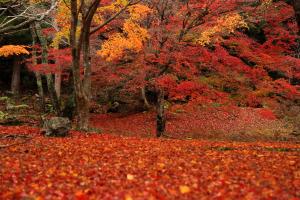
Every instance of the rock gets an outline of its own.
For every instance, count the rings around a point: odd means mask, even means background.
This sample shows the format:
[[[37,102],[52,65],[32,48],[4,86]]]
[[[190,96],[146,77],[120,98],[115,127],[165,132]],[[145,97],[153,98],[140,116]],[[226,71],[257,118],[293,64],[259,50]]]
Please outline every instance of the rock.
[[[71,122],[68,118],[60,117],[51,117],[53,118],[44,121],[42,132],[45,136],[52,137],[64,137],[68,135],[69,131],[71,128]]]

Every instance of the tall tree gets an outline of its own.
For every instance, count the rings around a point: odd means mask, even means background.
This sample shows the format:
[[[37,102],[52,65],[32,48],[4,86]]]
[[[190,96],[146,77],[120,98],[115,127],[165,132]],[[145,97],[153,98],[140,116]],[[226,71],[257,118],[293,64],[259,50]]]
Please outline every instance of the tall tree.
[[[20,91],[20,87],[21,79],[20,75],[21,71],[21,63],[22,59],[20,57],[23,55],[28,55],[29,53],[26,49],[25,47],[18,45],[5,45],[0,48],[0,57],[11,57],[13,60],[13,66],[11,84],[11,92],[17,97]]]
[[[131,0],[127,1],[116,1],[122,7],[116,11],[116,13],[98,25],[92,27],[92,22],[96,12],[102,5],[100,5],[101,1],[97,0],[71,0],[70,3],[71,15],[70,38],[70,44],[72,51],[72,67],[74,83],[74,87],[78,120],[78,128],[82,130],[87,130],[89,123],[89,107],[91,92],[91,68],[90,45],[90,36],[117,18],[121,14],[129,7],[139,2]],[[82,78],[80,68],[81,55],[82,53],[84,71],[83,76]]]

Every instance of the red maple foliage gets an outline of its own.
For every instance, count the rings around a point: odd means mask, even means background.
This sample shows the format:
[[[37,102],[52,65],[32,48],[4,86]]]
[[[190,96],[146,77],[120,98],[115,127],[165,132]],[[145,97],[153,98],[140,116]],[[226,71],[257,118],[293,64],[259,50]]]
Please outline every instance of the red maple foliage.
[[[151,36],[143,51],[137,54],[128,53],[125,57],[113,63],[99,66],[95,62],[95,87],[108,87],[122,81],[124,93],[133,91],[143,87],[148,84],[163,88],[166,92],[166,98],[171,102],[197,102],[201,104],[216,102],[226,104],[230,102],[238,106],[263,107],[276,108],[282,100],[294,102],[300,99],[299,85],[300,62],[294,53],[298,46],[297,28],[292,7],[283,1],[269,3],[247,3],[239,1],[213,1],[209,4],[205,1],[187,1],[174,3],[167,0],[156,0],[148,4],[155,11],[145,22]],[[201,29],[209,28],[223,13],[230,13],[237,11],[244,14],[249,28],[239,30],[233,34],[221,35],[222,39],[207,46],[202,46],[194,43],[193,39]]]

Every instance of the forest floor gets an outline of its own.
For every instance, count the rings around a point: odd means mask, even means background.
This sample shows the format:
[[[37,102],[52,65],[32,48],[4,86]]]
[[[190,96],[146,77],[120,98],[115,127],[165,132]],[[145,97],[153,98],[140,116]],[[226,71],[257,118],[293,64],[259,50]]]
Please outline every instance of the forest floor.
[[[169,109],[167,113],[167,136],[159,139],[155,138],[155,113],[151,111],[129,115],[111,114],[93,114],[91,118],[91,126],[101,133],[83,133],[72,130],[70,136],[65,138],[46,138],[40,134],[39,123],[39,118],[33,106],[28,103],[28,107],[8,112],[8,116],[16,116],[20,124],[13,126],[0,126],[0,199],[23,199],[30,200],[53,199],[75,199],[79,200],[94,199],[122,199],[126,200],[141,199],[288,199],[300,199],[300,138],[289,135],[290,129],[282,120],[277,120],[273,113],[265,109],[222,107],[174,107]],[[2,102],[2,110],[6,109],[6,104]]]
[[[122,199],[126,200],[139,199],[295,199],[300,199],[300,143],[292,142],[241,142],[175,139],[117,136],[110,134],[83,133],[72,131],[70,136],[65,138],[47,138],[40,135],[40,129],[26,126],[12,126],[8,127],[0,126],[0,199],[75,199],[79,200],[92,199]]]

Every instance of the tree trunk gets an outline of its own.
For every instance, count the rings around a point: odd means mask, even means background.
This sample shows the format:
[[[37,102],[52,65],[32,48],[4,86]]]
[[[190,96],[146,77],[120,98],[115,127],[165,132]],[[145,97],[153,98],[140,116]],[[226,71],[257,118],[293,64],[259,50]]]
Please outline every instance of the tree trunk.
[[[87,4],[81,1],[81,6],[79,11],[78,8],[78,4],[77,0],[71,0],[71,19],[70,38],[70,42],[72,50],[72,66],[74,85],[75,98],[77,111],[78,121],[78,128],[82,130],[88,130],[89,124],[89,106],[91,94],[91,75],[90,42],[90,34],[91,22],[100,2],[99,0],[95,0],[91,1]],[[80,57],[82,51],[83,57],[83,63],[84,71],[83,80],[81,80],[80,67]],[[77,34],[77,28],[80,21],[80,34]],[[78,14],[81,13],[81,16]]]
[[[59,68],[57,73],[55,73],[55,78],[54,82],[56,95],[59,100],[61,95],[61,90],[62,74],[61,76],[62,71],[62,67],[61,66],[57,67]],[[52,22],[54,28],[58,33],[59,29],[58,24],[57,25],[57,20],[55,17]],[[51,3],[54,4],[55,4],[56,0],[51,0]],[[55,10],[55,12],[54,16],[55,15],[57,14]]]
[[[42,112],[45,112],[45,100],[43,88],[42,77],[40,73],[39,72],[35,72],[36,81],[39,95],[40,101],[40,108]]]
[[[161,137],[164,133],[165,132],[166,120],[164,108],[164,92],[162,88],[158,93],[157,104],[157,118],[156,123],[157,121],[156,131],[156,135],[157,137]]]
[[[146,92],[145,91],[145,87],[142,87],[141,90],[142,99],[143,99],[145,107],[147,108],[145,109],[149,109],[150,107],[150,105],[147,99]]]
[[[38,91],[40,103],[40,110],[43,112],[45,112],[45,101],[43,87],[42,78],[40,73],[36,71],[35,74],[36,80]],[[31,29],[32,38],[33,42],[32,43],[33,48],[32,53],[33,65],[36,65],[37,63],[37,55],[35,46],[37,42],[37,36],[35,31],[35,27],[33,26],[32,25],[30,31]]]
[[[73,57],[72,65],[73,73],[74,89],[76,106],[77,120],[77,128],[84,131],[88,130],[89,120],[89,98],[87,94],[85,92],[82,82],[80,78],[80,63],[79,57]]]
[[[47,86],[50,97],[55,113],[59,116],[61,115],[61,112],[60,103],[55,90],[53,78],[52,74],[48,74],[47,76],[46,74]],[[47,41],[45,37],[43,36],[41,31],[41,27],[39,23],[36,23],[36,33],[38,38],[39,38],[42,48],[42,64],[48,64],[48,55],[47,51],[48,49],[47,45]]]
[[[50,97],[54,110],[55,114],[59,116],[61,115],[61,111],[60,104],[59,100],[56,94],[53,78],[53,75],[51,74],[47,74],[46,76],[47,86]]]
[[[55,73],[55,89],[57,98],[60,99],[61,91],[61,86],[62,78],[61,71],[61,67],[59,67],[59,72]]]
[[[295,14],[296,19],[298,26],[299,34],[300,32],[300,1],[298,0],[293,0],[293,6]]]
[[[18,96],[20,91],[20,79],[21,67],[20,63],[17,58],[14,58],[13,63],[13,70],[11,84],[11,90],[14,96]]]
[[[83,84],[84,86],[84,90],[89,99],[91,98],[91,65],[90,48],[89,33],[89,29],[84,32],[83,45],[83,57],[84,75],[84,80]]]
[[[90,48],[90,42],[89,38],[90,36],[89,31],[90,31],[89,27],[88,22],[84,22],[86,23],[82,30],[83,30],[82,35],[83,35],[82,46],[83,59],[84,75],[83,81],[77,78],[81,76],[76,76],[76,82],[74,78],[74,81],[77,86],[75,86],[77,93],[77,98],[76,98],[78,118],[79,119],[78,124],[79,122],[78,127],[82,130],[87,131],[89,127],[89,108],[91,96],[91,69]]]
[[[89,112],[88,114],[89,109],[88,104],[89,102],[87,98],[85,98],[82,81],[81,82],[80,65],[80,59],[82,44],[82,32],[80,32],[80,36],[78,38],[77,32],[77,28],[79,21],[78,22],[79,13],[77,4],[77,0],[71,0],[71,18],[70,39],[70,43],[72,51],[72,69],[75,99],[77,116],[77,128],[81,130],[87,130],[88,128]]]

